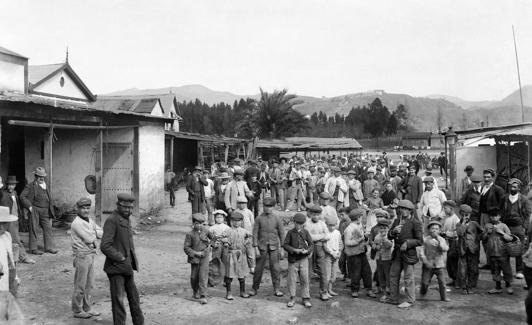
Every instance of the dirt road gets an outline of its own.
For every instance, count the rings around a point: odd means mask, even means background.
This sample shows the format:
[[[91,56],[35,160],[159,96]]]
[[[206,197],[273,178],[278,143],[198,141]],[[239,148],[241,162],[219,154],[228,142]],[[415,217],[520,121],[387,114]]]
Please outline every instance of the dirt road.
[[[514,287],[516,292],[512,297],[505,294],[490,297],[487,292],[493,285],[489,271],[481,271],[478,294],[465,296],[453,291],[448,296],[453,300],[448,303],[440,302],[437,290],[430,290],[427,301],[420,301],[408,310],[400,310],[394,306],[383,304],[369,298],[352,299],[349,295],[349,290],[341,280],[336,285],[340,296],[328,302],[318,300],[317,280],[312,281],[311,291],[313,307],[309,310],[298,304],[292,309],[286,307],[287,297],[277,298],[272,295],[271,282],[267,270],[258,296],[248,299],[236,298],[231,302],[224,299],[225,292],[223,287],[211,288],[208,304],[203,306],[192,300],[189,284],[189,268],[183,249],[184,234],[189,230],[189,215],[190,207],[182,190],[177,195],[178,208],[166,208],[159,216],[152,216],[153,226],[148,226],[134,237],[140,263],[140,273],[136,274],[136,282],[141,293],[142,307],[147,324],[284,324],[294,320],[299,324],[460,324],[521,324],[525,321],[523,280],[515,280]],[[76,320],[71,317],[70,300],[72,291],[73,271],[69,237],[64,230],[56,230],[55,235],[61,250],[59,254],[38,256],[36,265],[20,264],[19,271],[22,282],[19,301],[29,324],[112,324],[111,307],[107,278],[102,269],[104,258],[100,253],[96,260],[96,285],[94,291],[94,309],[103,313],[100,318],[88,320]],[[281,263],[283,270],[282,289],[286,292],[286,259]],[[419,285],[420,266],[416,265],[417,282]],[[249,289],[251,280],[248,276],[247,283]],[[128,311],[128,324],[131,322]]]

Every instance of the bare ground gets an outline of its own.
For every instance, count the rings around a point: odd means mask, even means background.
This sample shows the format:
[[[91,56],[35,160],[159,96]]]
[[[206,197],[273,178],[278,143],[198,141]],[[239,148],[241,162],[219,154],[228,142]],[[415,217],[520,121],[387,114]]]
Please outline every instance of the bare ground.
[[[482,271],[477,294],[465,296],[453,290],[448,296],[453,300],[448,303],[440,302],[436,287],[428,293],[428,301],[418,301],[415,306],[407,310],[400,310],[394,306],[380,303],[370,298],[352,299],[344,282],[338,280],[336,287],[341,295],[328,302],[318,300],[317,280],[312,281],[311,291],[313,307],[309,310],[298,304],[292,309],[286,307],[287,297],[278,298],[273,296],[271,281],[267,270],[258,296],[248,299],[237,297],[231,302],[224,299],[225,291],[221,286],[209,290],[209,303],[203,306],[192,299],[189,283],[189,268],[183,249],[184,236],[190,226],[190,206],[182,189],[177,194],[178,206],[174,209],[168,207],[158,216],[153,216],[148,225],[144,225],[135,239],[141,270],[135,275],[147,324],[286,324],[290,321],[300,324],[460,324],[521,324],[525,321],[523,280],[514,281],[515,294],[511,296],[505,294],[493,296],[486,294],[493,284],[489,271]],[[29,324],[112,324],[111,307],[107,278],[103,270],[104,255],[99,254],[96,259],[96,282],[94,290],[94,309],[103,313],[99,318],[88,320],[79,320],[72,318],[70,307],[73,277],[72,259],[69,238],[65,230],[55,230],[55,236],[60,249],[60,254],[37,256],[37,265],[19,264],[19,275],[22,281],[19,302]],[[286,273],[287,263],[285,259],[281,265],[283,270],[282,289],[286,292]],[[417,282],[419,284],[420,266],[416,265]],[[251,277],[247,277],[247,287],[250,287]],[[128,325],[132,321],[128,314]],[[236,293],[238,285],[233,285]]]

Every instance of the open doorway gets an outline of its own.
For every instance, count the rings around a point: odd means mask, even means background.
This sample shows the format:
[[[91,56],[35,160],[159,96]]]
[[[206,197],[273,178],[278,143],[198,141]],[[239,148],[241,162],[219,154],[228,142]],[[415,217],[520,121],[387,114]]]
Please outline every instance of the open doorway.
[[[25,136],[24,127],[20,126],[15,126],[7,124],[7,120],[3,118],[2,123],[1,132],[2,144],[2,158],[1,160],[3,165],[1,170],[2,174],[1,175],[4,179],[9,175],[15,175],[19,182],[16,188],[17,193],[21,193],[26,183],[25,166]]]

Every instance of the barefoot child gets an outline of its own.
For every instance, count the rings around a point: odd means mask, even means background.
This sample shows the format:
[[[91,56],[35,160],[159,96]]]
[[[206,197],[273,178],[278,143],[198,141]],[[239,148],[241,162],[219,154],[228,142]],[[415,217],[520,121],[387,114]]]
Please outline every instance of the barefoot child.
[[[188,257],[188,261],[191,265],[191,278],[190,278],[194,299],[198,299],[201,304],[207,304],[206,294],[208,279],[209,267],[209,263],[211,255],[211,248],[210,244],[212,235],[208,231],[204,225],[206,217],[201,214],[197,213],[192,216],[193,225],[191,231],[185,235],[184,250]]]
[[[331,216],[327,216],[325,220],[329,233],[329,240],[324,243],[325,259],[325,268],[327,273],[328,283],[327,293],[331,296],[337,296],[338,294],[333,291],[333,286],[336,280],[336,276],[338,271],[338,262],[341,253],[343,249],[343,244],[340,232],[336,229],[337,225],[337,219]]]
[[[226,211],[220,210],[216,210],[213,212],[215,224],[209,227],[208,230],[210,234],[213,239],[212,245],[212,258],[221,258],[222,252],[222,239],[224,238],[226,231],[231,228],[225,223],[225,219],[227,215]]]
[[[456,226],[456,230],[458,237],[459,256],[458,259],[458,281],[462,286],[463,294],[473,294],[472,288],[476,287],[479,275],[479,269],[478,269],[480,250],[480,241],[482,233],[482,229],[476,221],[471,221],[470,218],[472,212],[472,208],[468,205],[464,204],[460,206],[460,214],[461,222]]]
[[[433,220],[428,223],[428,229],[429,235],[424,237],[423,246],[420,252],[420,258],[423,264],[422,267],[422,276],[420,292],[421,296],[426,296],[430,282],[433,276],[436,275],[438,282],[440,297],[441,301],[449,302],[450,301],[446,296],[446,289],[444,277],[445,267],[445,262],[446,254],[449,248],[448,244],[444,238],[440,236],[441,227],[441,223],[435,220]]]
[[[378,225],[378,232],[373,241],[373,249],[375,252],[375,257],[377,265],[377,273],[379,288],[379,292],[383,294],[381,299],[389,294],[390,288],[390,273],[393,244],[393,240],[388,239],[389,221],[385,218],[379,218]]]
[[[303,229],[308,217],[301,213],[296,213],[293,219],[294,221],[294,228],[288,231],[287,235],[286,235],[283,247],[288,253],[288,289],[290,293],[290,299],[287,306],[292,308],[295,304],[296,288],[298,278],[301,286],[301,294],[304,306],[309,308],[313,305],[310,303],[309,280],[309,256],[313,250],[313,242],[311,237],[307,230]]]

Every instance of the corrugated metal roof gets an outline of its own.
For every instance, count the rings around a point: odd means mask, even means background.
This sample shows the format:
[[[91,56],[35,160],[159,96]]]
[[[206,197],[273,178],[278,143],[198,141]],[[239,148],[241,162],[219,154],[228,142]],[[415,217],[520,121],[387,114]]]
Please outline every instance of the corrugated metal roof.
[[[193,140],[210,142],[225,143],[239,143],[250,142],[250,139],[246,139],[232,138],[223,136],[213,135],[206,135],[197,133],[185,132],[165,131],[166,134],[171,135],[177,138]]]
[[[257,148],[268,149],[277,149],[289,151],[304,150],[313,150],[356,149],[362,149],[362,147],[358,142],[358,141],[352,138],[327,138],[305,137],[290,137],[283,139],[270,139],[272,140],[262,139],[257,142]]]
[[[175,94],[161,94],[159,95],[149,95],[127,96],[111,96],[99,95],[97,100],[114,100],[118,101],[123,100],[131,100],[135,101],[141,99],[150,99],[157,98],[159,99],[164,113],[167,117],[171,118],[170,113],[171,108],[174,103],[175,98]],[[176,118],[182,119],[178,114],[176,110]],[[177,107],[174,108],[177,110]]]
[[[14,56],[25,59],[29,59],[28,58],[17,53],[6,48],[0,46],[0,53],[8,54],[9,55]]]
[[[151,114],[155,105],[159,102],[159,98],[145,98],[140,100],[138,104],[134,109],[134,111],[138,113],[142,113]]]
[[[36,84],[56,71],[60,69],[64,66],[64,62],[59,64],[36,65],[29,65],[28,68],[28,79],[30,83],[34,85]]]

